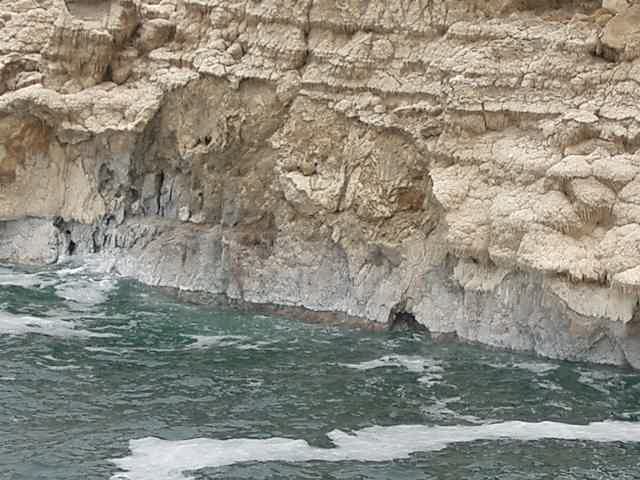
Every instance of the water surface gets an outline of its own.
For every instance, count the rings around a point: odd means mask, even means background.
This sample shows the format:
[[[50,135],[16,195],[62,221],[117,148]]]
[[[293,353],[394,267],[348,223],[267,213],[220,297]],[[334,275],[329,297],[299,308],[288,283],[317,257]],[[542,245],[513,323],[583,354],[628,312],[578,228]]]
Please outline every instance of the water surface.
[[[46,480],[323,479],[444,479],[448,480],[521,479],[640,479],[640,375],[630,371],[542,360],[523,355],[494,352],[471,346],[434,344],[425,336],[408,333],[373,333],[313,325],[283,319],[226,312],[180,302],[160,292],[129,281],[94,274],[82,267],[60,267],[38,271],[0,266],[0,478],[12,480]]]

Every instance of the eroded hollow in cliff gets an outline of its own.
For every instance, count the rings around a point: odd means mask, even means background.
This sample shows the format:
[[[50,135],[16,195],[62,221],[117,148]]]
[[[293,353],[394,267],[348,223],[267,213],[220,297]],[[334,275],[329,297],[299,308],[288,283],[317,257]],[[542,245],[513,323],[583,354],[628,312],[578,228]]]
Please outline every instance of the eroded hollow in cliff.
[[[68,256],[74,255],[77,246],[76,242],[72,240],[71,235],[71,231],[66,229],[65,234],[65,235],[67,239],[67,245],[66,252]]]
[[[566,9],[570,12],[574,13],[579,12],[584,14],[588,14],[600,8],[602,5],[599,0],[507,0],[502,3],[502,9],[501,13],[506,14],[519,11],[527,11],[542,12],[557,11],[561,9]]]
[[[417,321],[414,314],[408,311],[403,303],[394,306],[389,314],[388,325],[389,330],[394,331],[399,330],[422,331],[426,331],[426,328]]]
[[[71,16],[86,21],[103,21],[108,17],[111,5],[111,0],[65,0],[65,4]]]

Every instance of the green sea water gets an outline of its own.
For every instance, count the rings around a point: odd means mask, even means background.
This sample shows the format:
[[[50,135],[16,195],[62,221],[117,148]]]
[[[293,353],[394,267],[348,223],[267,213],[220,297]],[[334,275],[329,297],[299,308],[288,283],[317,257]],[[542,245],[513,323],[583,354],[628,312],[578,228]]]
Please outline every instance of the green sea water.
[[[47,480],[362,479],[531,480],[640,479],[640,374],[630,371],[538,359],[526,355],[489,351],[480,347],[432,343],[426,335],[411,333],[373,333],[219,310],[190,304],[134,282],[92,273],[88,268],[68,266],[36,271],[0,266],[0,480]]]

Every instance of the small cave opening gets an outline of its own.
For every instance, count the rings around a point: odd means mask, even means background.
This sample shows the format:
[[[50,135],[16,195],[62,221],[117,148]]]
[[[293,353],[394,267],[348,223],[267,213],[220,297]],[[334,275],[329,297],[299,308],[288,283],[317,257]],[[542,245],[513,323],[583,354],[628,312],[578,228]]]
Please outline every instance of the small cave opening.
[[[423,332],[427,331],[426,327],[417,321],[414,314],[407,310],[405,305],[398,305],[392,309],[389,316],[388,327],[390,331],[414,331]]]
[[[102,81],[105,82],[113,82],[113,68],[111,64],[108,64],[105,69],[105,70]]]
[[[63,218],[60,216],[55,216],[52,223],[55,228],[59,230],[63,228],[64,224],[65,223]]]
[[[64,234],[66,242],[66,246],[65,250],[67,255],[72,256],[76,252],[77,248],[77,244],[76,242],[72,240],[72,234],[70,230],[66,229],[64,232]]]
[[[72,238],[72,232],[68,222],[64,220],[64,218],[60,216],[55,216],[52,223],[55,228],[59,231],[60,237],[60,241],[59,248],[65,252],[69,256],[73,255],[76,251],[78,246],[76,242]]]

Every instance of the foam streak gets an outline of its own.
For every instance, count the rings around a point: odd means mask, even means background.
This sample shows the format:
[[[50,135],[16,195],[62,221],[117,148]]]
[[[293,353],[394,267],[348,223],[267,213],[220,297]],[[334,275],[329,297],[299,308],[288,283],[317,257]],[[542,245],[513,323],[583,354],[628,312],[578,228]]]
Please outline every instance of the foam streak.
[[[513,421],[509,422],[469,426],[411,426],[371,427],[349,434],[336,429],[327,435],[334,442],[335,448],[314,448],[303,440],[282,438],[260,439],[238,439],[220,440],[203,438],[181,441],[169,441],[151,437],[130,441],[131,456],[112,461],[125,472],[113,475],[112,480],[186,480],[194,478],[184,472],[248,462],[269,462],[273,461],[294,462],[322,461],[327,462],[349,461],[370,462],[384,462],[408,457],[411,453],[442,450],[451,444],[487,440],[510,439],[520,441],[533,441],[547,439],[576,440],[598,442],[640,442],[640,423],[610,421],[579,425],[550,422],[532,423]]]

